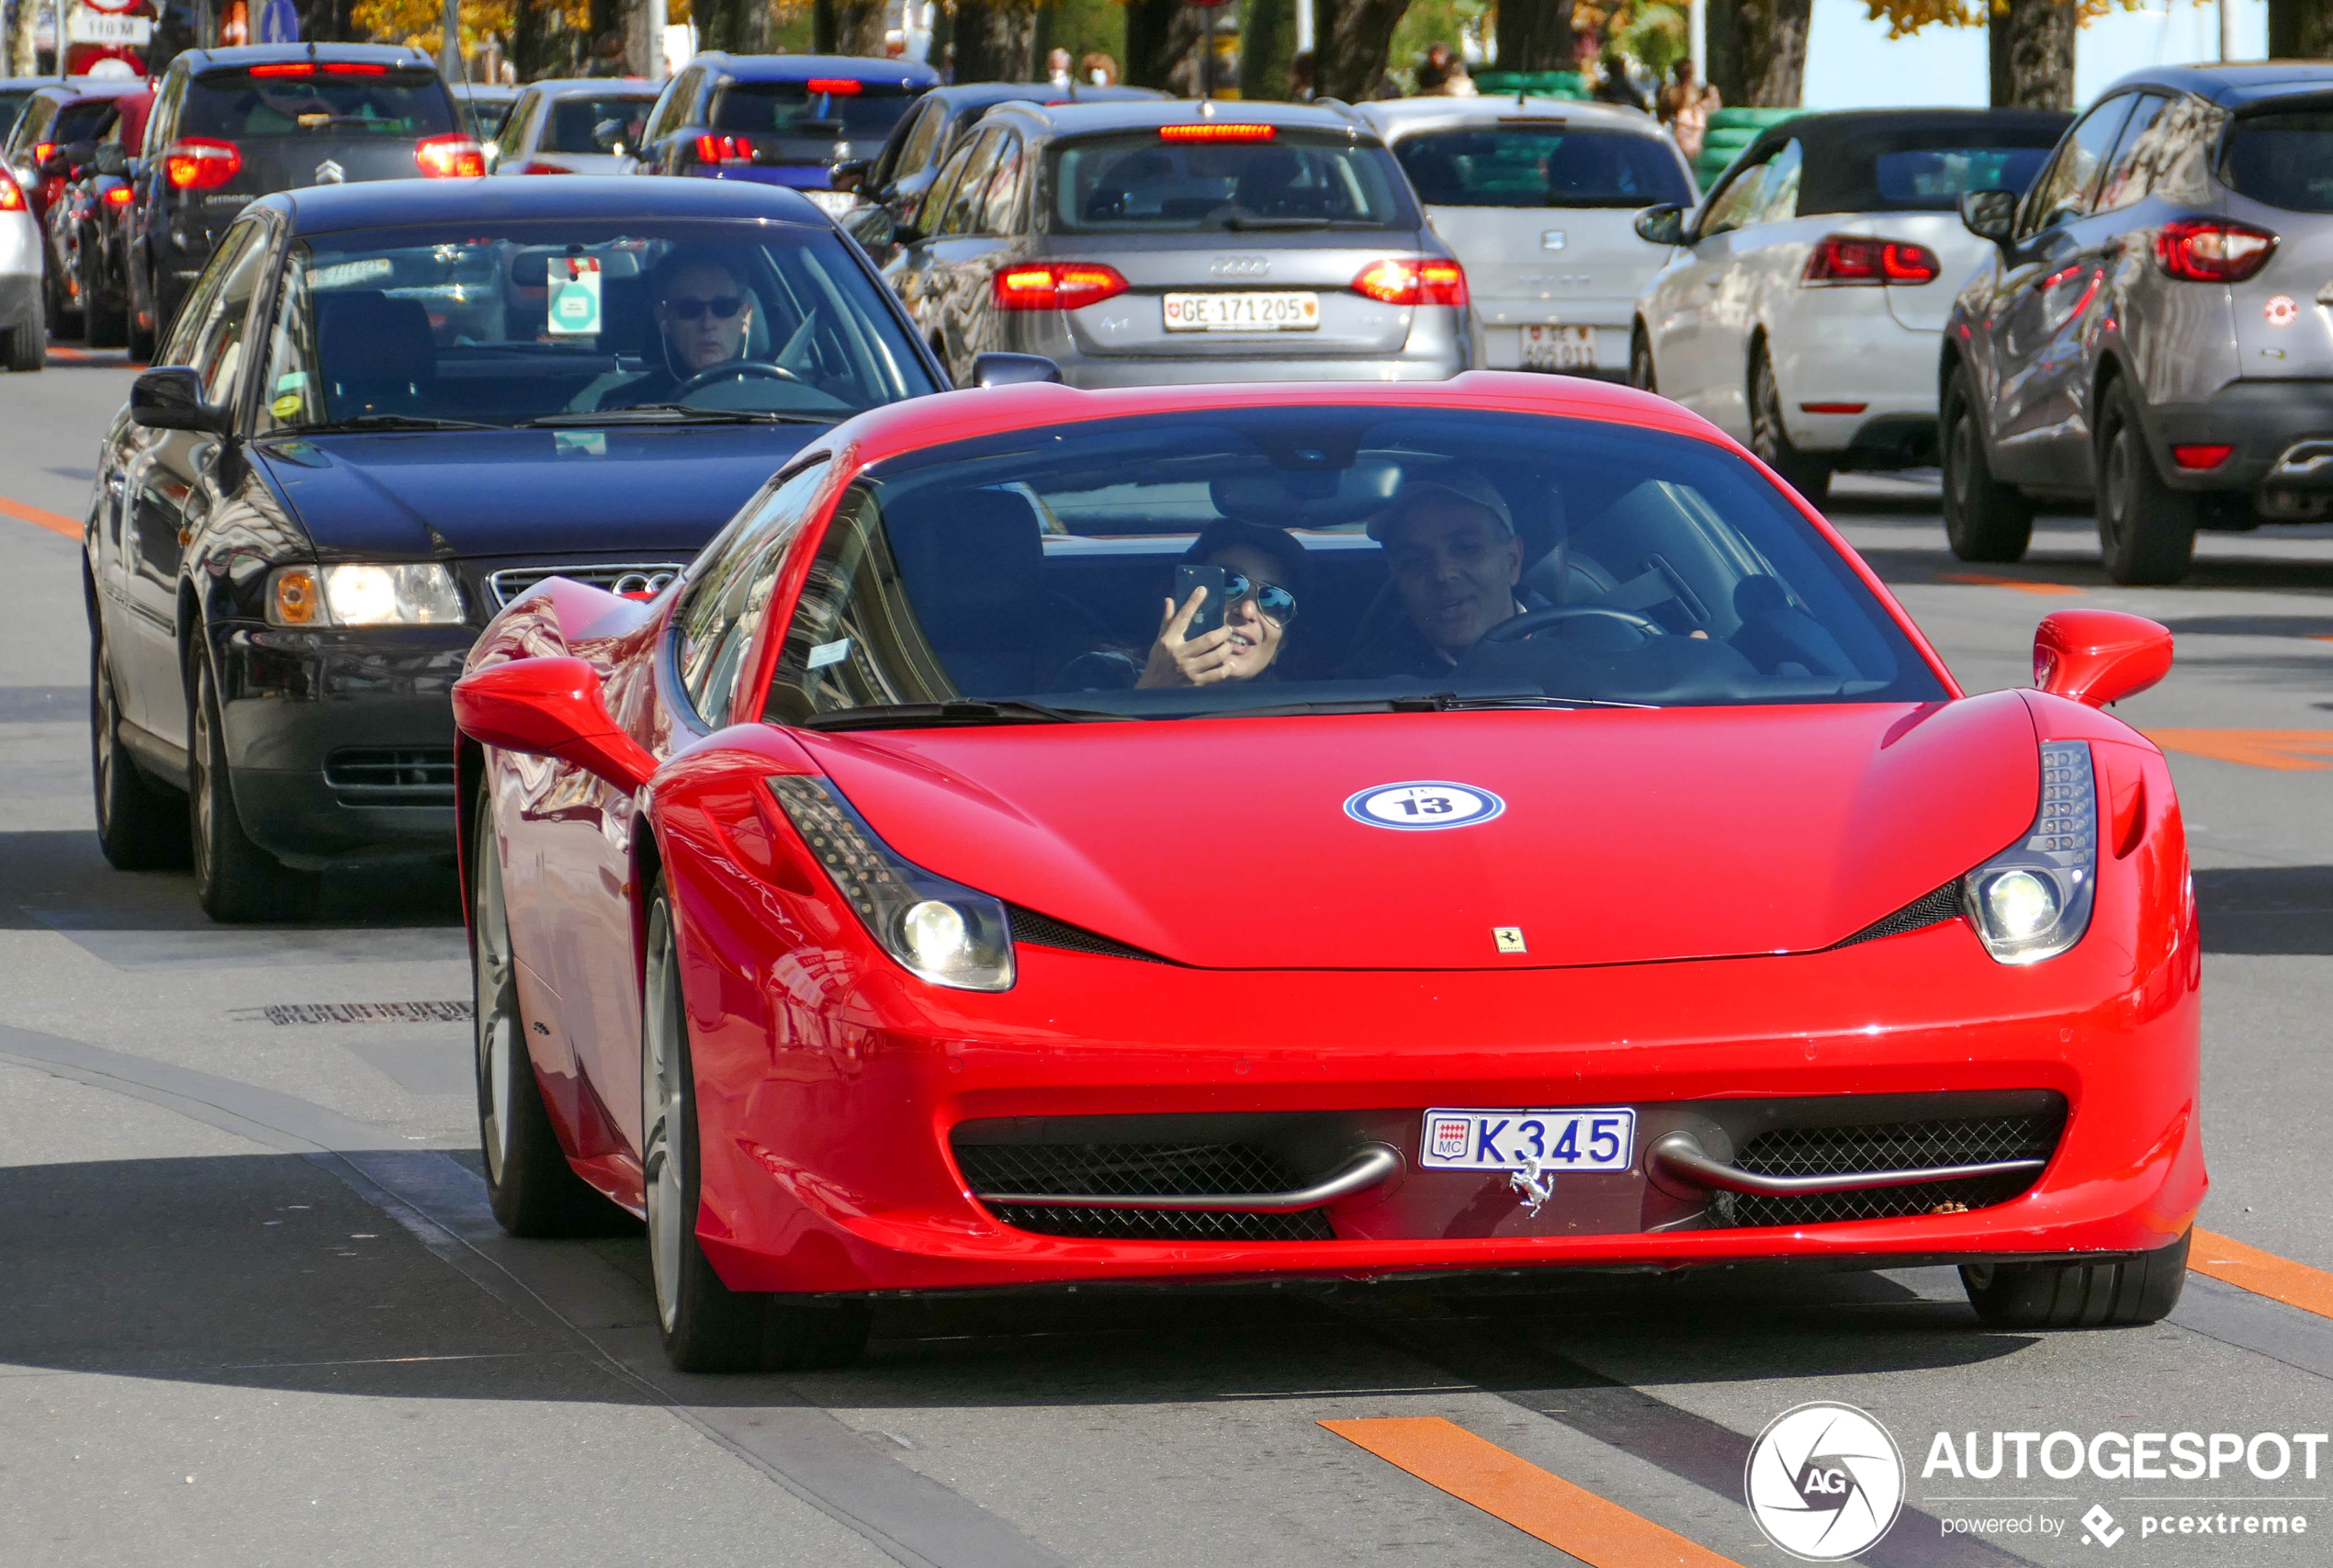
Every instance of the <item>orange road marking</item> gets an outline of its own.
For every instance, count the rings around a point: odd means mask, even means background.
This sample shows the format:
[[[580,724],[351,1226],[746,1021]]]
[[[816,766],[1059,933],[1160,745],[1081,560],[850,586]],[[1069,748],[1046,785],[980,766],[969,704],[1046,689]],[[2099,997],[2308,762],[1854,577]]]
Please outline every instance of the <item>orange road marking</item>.
[[[6,514],[75,540],[82,539],[84,533],[83,525],[74,519],[0,496],[0,514]]]
[[[1323,1420],[1319,1425],[1427,1483],[1595,1568],[1740,1568],[1730,1560],[1546,1471],[1439,1416]]]
[[[2193,1231],[2188,1266],[2190,1270],[2325,1317],[2333,1318],[2333,1273],[2309,1267],[2198,1228]]]
[[[2319,771],[2333,767],[2333,730],[2294,730],[2221,728],[2172,728],[2146,730],[2147,736],[2164,750],[2274,771]]]
[[[2055,582],[1975,573],[1946,573],[1941,576],[1941,581],[1957,583],[2004,588],[2027,593],[2049,596],[2079,595],[2087,591],[2081,588]]]

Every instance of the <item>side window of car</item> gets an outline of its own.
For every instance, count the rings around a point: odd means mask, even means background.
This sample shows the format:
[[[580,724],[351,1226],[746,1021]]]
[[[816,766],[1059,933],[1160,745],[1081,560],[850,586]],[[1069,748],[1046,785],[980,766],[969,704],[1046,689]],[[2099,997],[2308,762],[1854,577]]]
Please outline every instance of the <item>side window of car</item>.
[[[745,662],[766,612],[791,539],[800,528],[828,477],[829,465],[821,457],[786,478],[752,505],[725,543],[716,543],[705,566],[690,585],[674,618],[675,664],[691,706],[706,725],[717,728],[728,722]]]
[[[1767,164],[1764,161],[1739,170],[1711,197],[1696,232],[1696,241],[1736,230],[1750,222],[1762,203]]]
[[[918,211],[915,227],[922,235],[929,236],[935,232],[968,164],[973,148],[968,144],[952,156],[930,186]]]
[[[643,144],[652,145],[681,127],[684,117],[693,106],[701,72],[686,69],[668,88],[652,112],[651,122],[643,132]]]
[[[204,271],[198,276],[175,317],[169,339],[163,344],[156,363],[178,366],[192,366],[206,325],[215,305],[220,283],[247,245],[255,242],[258,232],[257,222],[237,224],[223,240]]]
[[[966,165],[942,214],[938,232],[950,236],[980,233],[984,197],[997,163],[998,152],[1005,133],[998,128],[985,130],[969,149]]]
[[[1767,165],[1755,215],[1749,221],[1761,224],[1787,221],[1797,218],[1805,150],[1799,141],[1793,140]]]
[[[2163,148],[2155,130],[2170,101],[2163,96],[2148,94],[2140,96],[2125,124],[2105,172],[2092,211],[2103,213],[2135,204],[2149,194]]]
[[[148,118],[143,144],[149,152],[158,155],[173,137],[177,108],[186,79],[185,72],[167,70]]]
[[[918,111],[916,121],[903,141],[896,164],[885,176],[894,181],[919,173],[935,161],[949,112],[945,104],[931,102],[924,105]]]
[[[528,127],[535,118],[542,102],[541,94],[530,89],[519,98],[494,140],[494,153],[497,161],[512,157],[525,145]]]
[[[223,243],[212,267],[220,276],[185,355],[177,361],[194,367],[203,379],[205,401],[216,404],[232,400],[245,353],[252,307],[265,276],[271,251],[264,226],[254,221],[239,224]]]
[[[1021,138],[1008,130],[1000,133],[996,167],[984,199],[985,210],[975,231],[992,235],[1008,235],[1017,231],[1022,183],[1023,162]]]
[[[2017,229],[2017,237],[2022,240],[2089,214],[2101,174],[2136,96],[2124,93],[2096,107],[2069,130],[2046,171],[2029,195]]]
[[[2212,163],[2228,117],[2226,111],[2192,96],[2181,96],[2158,119],[2151,130],[2161,147],[2156,164],[2152,189],[2169,200],[2195,205],[2212,199]]]

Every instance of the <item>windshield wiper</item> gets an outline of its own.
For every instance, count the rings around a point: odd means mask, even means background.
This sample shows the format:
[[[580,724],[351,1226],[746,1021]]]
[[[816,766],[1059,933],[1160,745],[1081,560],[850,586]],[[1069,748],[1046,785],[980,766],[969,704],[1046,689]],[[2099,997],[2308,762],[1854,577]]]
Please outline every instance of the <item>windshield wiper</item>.
[[[1658,705],[1613,700],[1525,694],[1474,696],[1464,696],[1447,692],[1423,696],[1392,698],[1388,705],[1392,712],[1494,710],[1498,709],[1585,708],[1608,708],[1657,711]]]
[[[660,403],[610,410],[569,412],[545,415],[523,422],[523,428],[632,423],[805,423],[829,425],[839,423],[839,416],[763,411],[704,409],[678,403]]]
[[[796,728],[823,731],[1028,723],[1065,723],[1100,721],[1132,721],[1129,716],[1097,710],[1056,707],[1026,701],[960,701],[888,705],[856,708],[816,716],[800,722]]]
[[[479,422],[389,412],[369,412],[318,424],[296,427],[295,433],[302,435],[353,431],[376,430],[493,430],[506,427]]]

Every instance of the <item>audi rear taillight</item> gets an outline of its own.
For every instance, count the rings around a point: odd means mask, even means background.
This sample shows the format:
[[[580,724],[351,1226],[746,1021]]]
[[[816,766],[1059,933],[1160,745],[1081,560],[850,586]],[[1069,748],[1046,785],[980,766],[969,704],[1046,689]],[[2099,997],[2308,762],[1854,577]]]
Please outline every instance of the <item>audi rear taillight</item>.
[[[165,178],[172,186],[182,189],[211,189],[226,184],[241,171],[242,160],[240,151],[232,142],[212,139],[188,137],[173,141],[164,152],[163,163]]]
[[[1128,289],[1127,280],[1115,269],[1105,265],[1076,263],[1025,263],[1003,266],[993,276],[993,301],[997,309],[1008,310],[1074,310],[1111,298]]]
[[[1400,306],[1431,305],[1462,307],[1469,303],[1468,285],[1462,267],[1453,260],[1390,260],[1373,263],[1353,279],[1351,289],[1380,302]]]
[[[750,163],[755,157],[754,144],[750,137],[722,133],[705,133],[697,137],[695,144],[698,162],[707,164],[726,164]]]
[[[23,191],[15,179],[4,169],[0,169],[0,212],[26,210],[27,203]]]
[[[1941,274],[1941,263],[1933,252],[1920,244],[1865,236],[1833,234],[1823,237],[1812,248],[1801,279],[1803,285],[1819,287],[1897,285],[1918,286],[1934,281]]]
[[[2279,243],[2276,235],[2252,226],[2221,219],[2192,218],[2176,220],[2165,224],[2156,236],[2154,247],[2157,263],[2166,274],[2177,279],[2202,282],[2235,282],[2248,279],[2264,266]]]
[[[478,177],[486,175],[483,149],[475,138],[460,133],[447,133],[422,139],[414,147],[414,160],[423,175],[434,178]]]
[[[104,199],[107,205],[118,207],[129,206],[134,199],[134,191],[125,185],[107,187],[104,194]],[[0,201],[0,206],[5,206],[5,201]]]

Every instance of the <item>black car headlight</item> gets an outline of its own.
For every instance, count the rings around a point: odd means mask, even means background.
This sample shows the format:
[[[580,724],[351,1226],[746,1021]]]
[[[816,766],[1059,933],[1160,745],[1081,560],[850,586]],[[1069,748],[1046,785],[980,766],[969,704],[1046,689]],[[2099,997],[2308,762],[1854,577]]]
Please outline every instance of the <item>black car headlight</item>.
[[[822,778],[783,774],[767,780],[779,805],[855,912],[881,945],[909,972],[932,984],[990,993],[1009,989],[1016,980],[1015,963],[1005,906],[1000,900],[922,869],[891,851],[833,785]]]
[[[2088,929],[2094,899],[2100,819],[2091,750],[2086,742],[2060,741],[2041,746],[2041,799],[2033,829],[2025,838],[1967,874],[1962,880],[1962,903],[1989,953],[2001,964],[2034,964],[2063,953],[2077,943]]]

